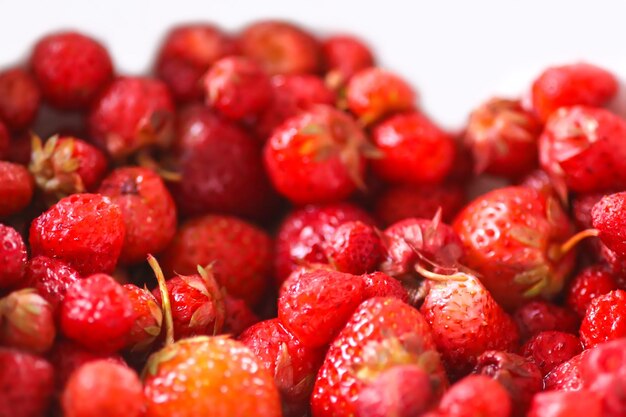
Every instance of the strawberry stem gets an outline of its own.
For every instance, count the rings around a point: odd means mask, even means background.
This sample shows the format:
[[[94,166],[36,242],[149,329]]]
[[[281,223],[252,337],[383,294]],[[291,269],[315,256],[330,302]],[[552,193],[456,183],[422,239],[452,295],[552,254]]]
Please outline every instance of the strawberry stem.
[[[182,174],[178,172],[171,171],[166,169],[159,164],[154,159],[149,153],[148,151],[144,149],[137,154],[137,163],[141,166],[150,169],[154,171],[165,180],[169,182],[180,182],[182,178]]]
[[[423,268],[420,264],[416,264],[415,268],[418,273],[427,279],[432,281],[439,282],[457,281],[462,282],[468,280],[468,274],[461,272],[457,272],[452,274],[446,275],[436,273]]]
[[[599,230],[595,229],[587,229],[577,233],[568,239],[565,243],[561,245],[558,252],[555,257],[555,260],[559,260],[565,255],[569,252],[581,241],[586,238],[591,237],[597,237],[599,234]]]
[[[156,259],[150,254],[148,257],[148,263],[153,270],[157,279],[162,300],[162,308],[165,321],[165,327],[166,331],[165,342],[166,347],[174,343],[174,334],[173,319],[169,294],[166,284],[166,281],[161,268]]]
[[[215,306],[216,311],[216,315],[213,333],[213,335],[219,334],[222,330],[225,320],[226,311],[225,310],[225,306],[224,295],[218,284],[212,271],[212,265],[205,267],[198,265],[197,268],[198,272],[202,278]]]

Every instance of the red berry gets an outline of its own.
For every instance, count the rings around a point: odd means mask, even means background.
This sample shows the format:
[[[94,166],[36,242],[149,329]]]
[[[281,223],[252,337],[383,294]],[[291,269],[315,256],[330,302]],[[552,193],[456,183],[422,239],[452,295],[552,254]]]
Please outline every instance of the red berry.
[[[480,375],[469,375],[455,384],[446,392],[441,400],[439,407],[440,413],[447,417],[474,417],[483,415],[493,417],[507,417],[511,415],[512,407],[511,400],[506,390],[496,381],[486,376]]]
[[[35,288],[40,295],[49,303],[55,313],[58,317],[60,306],[65,296],[67,289],[74,283],[81,278],[76,271],[65,263],[56,259],[50,258],[43,256],[37,256],[29,260],[26,270],[26,276],[25,280],[28,286]]]
[[[30,230],[30,243],[33,256],[42,255],[63,260],[70,266],[76,269],[83,276],[100,272],[112,272],[117,262],[124,241],[125,229],[121,210],[106,197],[95,194],[75,194],[61,200],[33,221]]]
[[[260,321],[259,317],[251,310],[244,300],[226,294],[224,297],[225,319],[224,324],[223,333],[237,337],[247,329]]]
[[[576,334],[578,329],[579,321],[578,317],[572,311],[567,308],[556,305],[547,301],[539,300],[526,303],[517,309],[513,316],[518,326],[523,341],[524,341],[544,331],[558,331]]]
[[[114,158],[122,158],[140,149],[154,145],[161,146],[166,146],[171,142],[174,113],[174,107],[167,86],[159,80],[145,77],[123,77],[115,79],[98,98],[92,107],[89,115],[88,124],[90,134],[95,143],[104,149]]]
[[[330,237],[328,244],[325,249],[330,264],[334,266],[338,271],[354,274],[363,274],[374,270],[383,257],[384,248],[378,233],[372,226],[356,221],[358,222],[346,222],[339,226]]]
[[[16,146],[11,144],[10,141],[9,133],[4,123],[0,120],[0,160],[7,159],[9,156],[10,152],[15,150]]]
[[[569,360],[573,357],[582,352],[582,347],[578,338],[572,334],[555,331],[545,331],[534,336],[524,344],[521,350],[523,355],[533,361],[540,368],[543,375],[547,374],[560,364]]]
[[[573,197],[572,204],[572,216],[577,226],[582,229],[592,228],[592,210],[596,203],[598,203],[607,194],[603,192],[595,193],[580,194]]]
[[[320,69],[320,55],[318,42],[310,35],[300,28],[286,22],[268,20],[255,23],[247,27],[240,35],[238,41],[243,55],[257,61],[269,75],[282,74],[315,73]]]
[[[619,257],[626,257],[626,192],[611,194],[604,197],[592,207],[592,219],[593,227],[599,230],[599,236],[603,244],[605,245]]]
[[[32,288],[13,292],[0,300],[0,319],[3,323],[0,327],[0,343],[7,346],[38,354],[46,353],[52,346],[56,333],[52,306]]]
[[[249,223],[234,217],[211,215],[193,219],[182,225],[171,244],[163,254],[163,266],[166,273],[195,274],[198,265],[205,266],[211,264],[217,279],[224,287],[230,295],[243,299],[250,305],[257,304],[268,286],[272,267],[272,240],[264,231]]]
[[[382,272],[376,271],[372,273],[362,275],[361,277],[364,283],[363,297],[366,299],[377,297],[394,297],[400,299],[401,301],[408,302],[408,296],[407,292],[400,282],[400,281],[387,275]]]
[[[421,113],[413,112],[395,116],[385,120],[375,127],[373,133],[373,142],[383,156],[372,160],[373,171],[384,180],[395,183],[424,184],[440,184],[450,172],[454,158],[455,146],[452,138]]]
[[[110,200],[121,209],[126,231],[119,261],[126,264],[136,263],[144,260],[149,253],[159,253],[163,251],[173,238],[176,231],[176,209],[173,199],[159,176],[149,169],[138,167],[123,167],[115,170],[106,177],[99,188],[99,193],[110,198]]]
[[[567,305],[575,311],[579,316],[583,317],[589,304],[594,299],[618,288],[616,280],[613,274],[605,266],[592,266],[584,269],[574,278],[567,292],[567,297],[566,301]]]
[[[603,400],[606,402],[613,393],[610,388],[616,388],[623,389],[623,380],[626,370],[625,339],[619,339],[614,341],[601,344],[586,351],[586,355],[581,359],[580,366],[580,374],[584,388],[603,394]],[[620,399],[623,403],[623,394]],[[615,414],[607,413],[610,416]]]
[[[532,84],[532,103],[533,109],[540,119],[545,122],[559,107],[577,105],[601,106],[614,97],[618,89],[618,82],[613,74],[601,68],[585,63],[572,64],[547,68]]]
[[[602,409],[602,403],[599,395],[585,390],[576,392],[558,391],[540,393],[534,397],[531,408],[527,417],[575,417],[579,416],[594,417],[600,417],[604,416]]]
[[[127,342],[130,352],[148,352],[161,332],[163,315],[160,305],[150,291],[145,288],[140,288],[133,284],[126,284],[123,287],[132,305],[135,317]]]
[[[11,130],[22,130],[28,128],[32,123],[38,113],[40,102],[40,91],[32,75],[26,71],[20,68],[11,68],[0,72],[0,118],[7,126]]]
[[[64,109],[83,109],[92,103],[99,92],[109,83],[113,75],[113,69],[111,59],[107,51],[98,41],[76,32],[60,32],[44,37],[35,45],[31,59],[31,65],[44,99],[54,106]]]
[[[34,181],[27,169],[21,165],[15,164],[10,162],[0,161],[0,218],[9,216],[19,212],[28,206],[32,198],[34,190]]]
[[[70,378],[63,392],[62,401],[62,406],[65,417],[91,417],[95,416],[106,417],[126,416],[131,417],[140,417],[144,415],[144,401],[142,384],[135,372],[129,368],[106,360],[89,362],[75,371]]]
[[[346,97],[348,109],[357,116],[362,123],[367,125],[380,120],[385,116],[395,113],[414,109],[416,94],[412,88],[405,80],[390,72],[379,68],[372,67],[360,70],[352,76],[346,88]]]
[[[547,196],[555,195],[555,191],[549,175],[544,171],[540,169],[536,169],[525,176],[518,184],[526,187],[531,188]]]
[[[61,329],[64,335],[71,339],[96,352],[109,353],[116,352],[126,345],[136,317],[133,309],[133,305],[123,287],[106,274],[96,274],[76,282],[69,287],[61,308]]]
[[[22,287],[24,282],[24,277],[28,258],[25,244],[21,236],[16,230],[9,226],[4,225],[0,223],[0,266],[0,289],[9,288]]]
[[[41,417],[45,416],[52,397],[54,386],[54,377],[53,369],[49,362],[39,357],[27,353],[9,349],[0,348],[0,396],[0,415],[8,417]]]
[[[578,391],[582,389],[582,381],[580,373],[580,366],[583,359],[588,355],[591,350],[586,350],[579,354],[561,364],[554,369],[544,377],[544,390],[573,391]]]
[[[287,120],[275,130],[265,145],[264,154],[265,163],[270,179],[277,190],[295,204],[305,204],[337,201],[347,198],[362,184],[366,164],[364,155],[371,150],[364,133],[360,126],[347,114],[326,105],[317,105],[302,113]]]
[[[168,86],[173,96],[177,101],[184,102],[197,100],[201,99],[203,93],[201,82],[202,77],[214,62],[225,56],[234,54],[237,48],[233,39],[219,28],[210,24],[192,24],[175,27],[168,33],[160,48],[156,64],[156,73]]]
[[[580,338],[583,346],[587,349],[604,342],[624,337],[626,337],[626,291],[618,289],[597,297],[592,300],[587,309],[580,327]]]
[[[229,119],[240,120],[256,115],[269,104],[272,98],[272,86],[268,76],[256,62],[244,57],[227,57],[215,62],[204,78],[204,83],[207,104]]]
[[[344,35],[338,35],[327,38],[322,45],[322,53],[324,60],[326,71],[326,79],[329,84],[336,88],[343,86],[358,72],[374,65],[374,58],[370,48],[359,39],[352,36]]]

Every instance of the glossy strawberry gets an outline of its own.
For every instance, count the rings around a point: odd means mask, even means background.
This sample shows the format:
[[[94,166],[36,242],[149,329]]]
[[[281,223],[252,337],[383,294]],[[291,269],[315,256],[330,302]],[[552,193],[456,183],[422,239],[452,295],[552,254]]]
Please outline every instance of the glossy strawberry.
[[[68,288],[81,278],[76,271],[65,263],[59,260],[42,256],[36,256],[28,261],[26,269],[25,281],[29,287],[35,288],[40,295],[49,303],[55,314],[55,317],[58,317],[60,305],[65,297]]]
[[[599,296],[592,300],[587,309],[580,327],[580,338],[584,347],[588,349],[600,343],[624,337],[626,337],[626,291],[618,289],[606,294]]]
[[[555,331],[545,331],[534,336],[524,344],[521,350],[522,354],[534,362],[541,370],[544,376],[556,367],[582,352],[582,347],[578,338],[572,334]]]
[[[439,412],[448,417],[474,417],[483,415],[493,417],[510,417],[512,410],[512,406],[510,398],[507,391],[496,381],[486,376],[480,375],[469,375],[452,386],[444,395],[439,405]]]
[[[322,43],[321,49],[326,71],[325,79],[330,86],[334,88],[342,87],[358,72],[374,65],[374,58],[370,48],[359,39],[353,36],[345,35],[336,35],[328,38]]]
[[[384,248],[380,237],[378,233],[373,227],[361,222],[346,222],[338,227],[330,237],[325,252],[331,265],[332,265],[339,271],[354,274],[361,274],[373,271],[383,257]]]
[[[0,288],[22,287],[25,281],[24,277],[26,272],[27,256],[26,246],[20,234],[13,228],[0,223],[0,265],[3,265],[0,269]]]
[[[567,292],[566,304],[580,316],[584,316],[587,308],[593,299],[606,294],[619,288],[615,277],[605,266],[595,265],[586,268],[579,272],[573,280]]]
[[[571,391],[578,391],[582,389],[582,382],[580,370],[580,366],[583,359],[588,355],[591,350],[584,350],[583,352],[558,366],[544,377],[544,390]]]
[[[541,332],[548,331],[558,331],[576,334],[579,326],[579,320],[576,316],[573,311],[565,307],[559,306],[547,301],[539,300],[535,300],[524,304],[515,311],[513,316],[519,329],[523,342]]]
[[[161,334],[163,317],[162,311],[160,305],[150,291],[145,288],[140,288],[133,284],[125,284],[123,287],[133,308],[135,319],[126,343],[128,348],[132,352],[145,352],[150,350],[158,336]]]
[[[621,192],[604,196],[599,202],[594,205],[591,213],[593,226],[599,230],[599,237],[603,244],[605,245],[619,257],[626,257],[626,220],[623,219],[626,214],[626,192]]]
[[[376,271],[372,273],[361,275],[364,284],[363,295],[364,299],[367,299],[377,297],[395,297],[404,302],[408,302],[408,296],[407,291],[398,280],[391,277],[384,273],[379,271]]]
[[[33,196],[34,186],[34,182],[32,177],[26,168],[21,165],[3,161],[0,161],[0,218],[9,216],[22,210],[28,206]]]
[[[599,417],[603,416],[602,405],[601,400],[599,395],[595,393],[586,391],[573,392],[561,391],[548,392],[540,393],[534,397],[531,408],[527,417],[572,417],[582,415],[589,417]]]
[[[553,197],[544,195],[535,190],[518,186],[494,190],[474,200],[457,216],[453,226],[466,247],[465,265],[481,273],[481,280],[497,301],[507,308],[513,308],[520,305],[526,300],[540,295],[549,298],[557,294],[563,286],[566,278],[573,266],[573,253],[570,246],[577,241],[568,241],[572,235],[573,227],[558,201]]]
[[[125,229],[121,210],[106,197],[95,194],[75,194],[61,200],[44,213],[34,220],[31,226],[29,239],[33,256],[41,255],[62,260],[75,269],[83,276],[100,272],[112,272],[117,262],[124,241]]]
[[[19,291],[15,291],[0,300],[0,321],[0,344],[36,354],[43,354],[51,348],[56,334],[52,306],[32,289],[25,289]]]
[[[32,75],[28,72],[21,68],[16,67],[0,71],[0,118],[7,126],[11,130],[20,130],[28,128],[32,123],[36,116],[39,109],[40,101],[40,91]]]

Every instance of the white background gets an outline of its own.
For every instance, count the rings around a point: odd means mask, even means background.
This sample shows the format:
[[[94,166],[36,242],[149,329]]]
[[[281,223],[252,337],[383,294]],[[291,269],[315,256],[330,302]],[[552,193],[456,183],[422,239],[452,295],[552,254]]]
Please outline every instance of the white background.
[[[439,121],[450,127],[460,127],[473,106],[495,93],[518,95],[526,90],[529,82],[543,66],[585,59],[614,69],[619,75],[626,74],[626,1],[581,2],[558,0],[496,1],[479,0],[457,1],[403,1],[257,0],[152,1],[144,0],[0,0],[0,68],[25,58],[30,45],[42,34],[54,29],[75,28],[93,34],[108,45],[120,72],[139,73],[150,68],[154,51],[165,30],[173,24],[188,21],[213,21],[228,29],[235,30],[256,19],[274,17],[297,21],[321,34],[339,31],[360,34],[373,46],[382,65],[398,72],[413,82],[420,93],[423,107]]]

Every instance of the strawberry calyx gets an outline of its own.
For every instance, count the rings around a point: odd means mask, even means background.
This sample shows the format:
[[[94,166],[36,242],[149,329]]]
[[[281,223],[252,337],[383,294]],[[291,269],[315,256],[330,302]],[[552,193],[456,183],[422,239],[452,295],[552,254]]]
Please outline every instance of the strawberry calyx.
[[[174,329],[172,311],[171,302],[164,275],[158,261],[152,255],[148,255],[148,263],[152,269],[157,280],[162,301],[161,306],[165,324],[165,347],[174,344]]]
[[[208,295],[212,302],[215,313],[213,335],[220,333],[224,325],[226,313],[225,304],[225,289],[218,284],[213,273],[212,265],[205,267],[198,265],[197,270],[205,285],[204,293]]]

